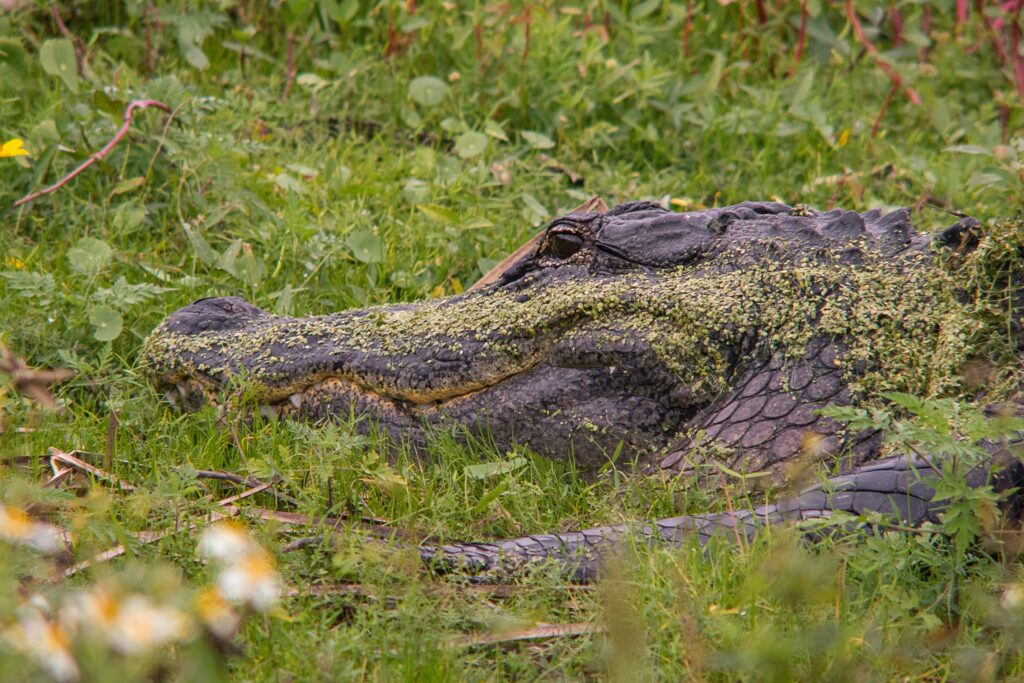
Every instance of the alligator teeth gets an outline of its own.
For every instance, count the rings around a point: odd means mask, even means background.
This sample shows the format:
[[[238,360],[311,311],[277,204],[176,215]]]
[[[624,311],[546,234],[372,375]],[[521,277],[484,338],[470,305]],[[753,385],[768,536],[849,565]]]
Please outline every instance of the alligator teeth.
[[[185,385],[179,383],[176,387],[178,394],[183,398],[187,398],[187,391]]]
[[[301,408],[303,400],[302,394],[297,392],[290,395],[289,400],[296,410],[297,409]]]
[[[164,396],[168,403],[177,408],[177,401],[178,397],[173,390],[168,390]]]
[[[276,419],[277,415],[276,410],[272,406],[268,405],[261,405],[259,408],[259,412],[264,418],[269,419]]]

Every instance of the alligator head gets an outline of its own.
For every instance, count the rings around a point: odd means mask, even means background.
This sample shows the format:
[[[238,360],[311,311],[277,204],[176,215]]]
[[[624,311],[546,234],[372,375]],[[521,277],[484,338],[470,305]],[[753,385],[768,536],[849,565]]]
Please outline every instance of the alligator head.
[[[955,334],[943,342],[940,327],[960,310],[933,267],[928,237],[914,234],[905,211],[859,213],[837,210],[824,213],[772,203],[748,203],[693,213],[673,213],[651,203],[629,203],[606,212],[579,210],[557,219],[476,289],[452,297],[302,318],[275,316],[234,297],[202,299],[170,315],[147,339],[142,356],[147,373],[178,405],[191,406],[219,397],[235,378],[243,377],[261,405],[274,414],[316,420],[365,413],[392,435],[421,445],[430,429],[454,426],[491,438],[502,448],[517,441],[554,458],[572,454],[583,468],[599,465],[621,448],[631,457],[680,452],[698,443],[722,445],[734,454],[731,465],[758,469],[787,459],[804,447],[808,430],[828,436],[837,430],[815,411],[829,402],[845,403],[879,388],[929,391],[954,376],[969,350]],[[676,455],[663,462],[680,467]]]

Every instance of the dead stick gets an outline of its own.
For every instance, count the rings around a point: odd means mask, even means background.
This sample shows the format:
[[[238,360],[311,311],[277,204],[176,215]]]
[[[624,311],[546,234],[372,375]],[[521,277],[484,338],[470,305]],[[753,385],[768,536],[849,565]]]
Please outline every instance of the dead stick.
[[[332,517],[321,517],[254,507],[242,508],[231,505],[223,508],[237,514],[248,514],[264,520],[270,520],[289,525],[320,526],[336,530],[350,524],[355,528],[363,531],[376,538],[388,540],[395,539],[417,542],[430,542],[430,538],[411,530],[358,521],[349,521],[342,518]]]
[[[52,460],[68,466],[74,469],[110,483],[123,491],[130,492],[135,490],[134,486],[109,473],[98,467],[91,465],[68,453],[62,451],[52,446],[49,450]]]
[[[236,484],[254,487],[265,483],[260,480],[252,477],[244,477],[235,473],[219,471],[196,470],[196,478],[203,479],[211,479],[231,482]],[[275,491],[275,497],[279,500],[295,506],[299,506],[299,501],[291,496]],[[276,479],[268,483],[275,486],[280,481]]]
[[[889,77],[892,82],[902,88],[913,105],[921,106],[921,98],[912,87],[905,86],[901,75],[887,62],[882,59],[876,48],[867,37],[854,9],[852,0],[845,0],[846,15],[857,39],[866,52],[870,55],[880,69]]]
[[[136,100],[129,103],[124,115],[123,123],[114,136],[100,151],[94,154],[87,160],[55,184],[24,197],[15,202],[14,206],[20,206],[58,190],[94,163],[106,157],[128,132],[132,121],[132,117],[136,109],[145,109],[151,107],[155,107],[171,114],[170,106],[155,100]]]

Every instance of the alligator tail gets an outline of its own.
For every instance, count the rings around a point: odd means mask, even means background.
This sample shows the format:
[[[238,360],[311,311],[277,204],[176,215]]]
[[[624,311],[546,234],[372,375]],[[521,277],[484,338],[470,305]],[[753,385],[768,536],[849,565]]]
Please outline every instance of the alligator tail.
[[[663,519],[648,523],[607,526],[556,534],[539,534],[501,541],[418,547],[421,558],[436,571],[464,573],[481,583],[501,581],[522,574],[525,568],[543,563],[558,563],[574,581],[587,582],[595,580],[620,543],[630,538],[667,547],[680,547],[695,540],[702,545],[717,535],[729,539],[752,539],[761,529],[780,524],[827,518],[834,512],[845,512],[863,521],[875,512],[903,525],[917,526],[927,522],[938,522],[949,500],[934,500],[934,491],[926,482],[938,476],[938,464],[928,459],[896,457],[870,463],[806,489],[794,498],[732,512],[701,514]],[[979,468],[968,473],[967,482],[972,487],[991,485],[996,491],[1005,492],[1024,484],[1024,464],[1015,459],[1003,458],[1006,462],[993,469]],[[804,525],[812,528],[804,532],[812,540],[827,532],[823,526]]]

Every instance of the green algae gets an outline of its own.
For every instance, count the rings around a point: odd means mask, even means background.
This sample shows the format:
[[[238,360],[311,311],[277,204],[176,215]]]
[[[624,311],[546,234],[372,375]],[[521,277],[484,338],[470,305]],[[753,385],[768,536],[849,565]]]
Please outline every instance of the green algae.
[[[518,290],[492,288],[413,305],[383,306],[325,316],[296,319],[266,315],[238,330],[190,335],[170,333],[162,325],[146,341],[141,359],[148,374],[162,384],[197,380],[213,387],[244,371],[261,401],[276,401],[327,378],[341,378],[372,392],[417,403],[428,403],[476,392],[535,366],[555,354],[595,354],[612,359],[623,345],[644,347],[688,389],[694,404],[706,403],[728,389],[730,354],[743,345],[765,358],[780,352],[788,359],[800,359],[812,341],[826,337],[837,341],[840,366],[855,398],[870,397],[884,391],[901,391],[923,396],[962,395],[965,366],[980,358],[994,368],[996,395],[1005,395],[1020,378],[1015,361],[1013,302],[1024,276],[1019,252],[1024,235],[1020,220],[996,223],[974,253],[948,256],[917,249],[897,258],[885,258],[863,243],[857,263],[843,263],[835,253],[819,251],[796,257],[765,240],[747,243],[694,266],[610,276],[560,277],[556,270],[530,276]]]

